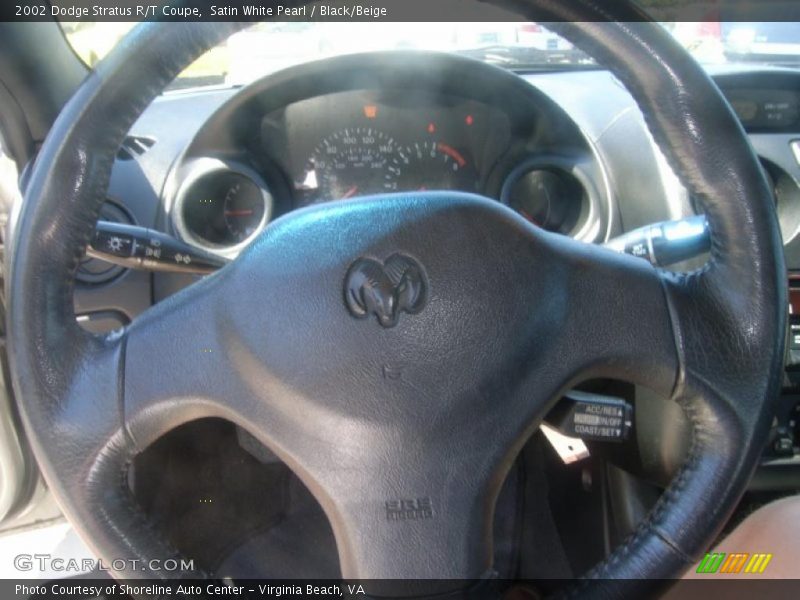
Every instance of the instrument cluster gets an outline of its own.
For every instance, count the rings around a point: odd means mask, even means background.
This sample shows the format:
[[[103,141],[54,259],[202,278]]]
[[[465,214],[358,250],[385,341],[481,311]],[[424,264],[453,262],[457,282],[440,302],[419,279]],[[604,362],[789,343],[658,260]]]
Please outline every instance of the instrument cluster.
[[[479,194],[502,202],[539,228],[595,242],[604,236],[605,202],[597,164],[574,125],[541,99],[538,107],[514,102],[499,89],[486,88],[467,79],[450,84],[449,91],[432,85],[375,85],[308,93],[318,82],[302,83],[292,99],[280,101],[281,91],[253,95],[235,110],[221,111],[197,137],[176,170],[173,200],[170,205],[171,222],[181,238],[206,250],[233,257],[274,219],[297,208],[371,195],[433,191],[455,191]],[[515,81],[526,95],[531,89],[522,80]],[[328,87],[338,85],[329,73]],[[452,90],[460,87],[470,91],[461,94]]]
[[[415,94],[403,90],[341,92],[300,101],[265,116],[262,122],[263,155],[288,175],[297,207],[373,194],[434,190],[480,191],[488,166],[510,139],[510,124],[508,118],[496,109],[474,101],[452,97]]]

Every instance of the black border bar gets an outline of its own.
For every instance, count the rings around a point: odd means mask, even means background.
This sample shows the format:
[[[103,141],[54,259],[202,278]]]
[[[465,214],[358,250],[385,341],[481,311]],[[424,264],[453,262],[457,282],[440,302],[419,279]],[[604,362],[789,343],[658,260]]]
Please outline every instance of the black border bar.
[[[307,21],[330,22],[340,21],[429,22],[484,22],[529,20],[482,0],[317,0],[306,5],[298,0],[1,0],[0,5],[0,22],[29,22],[58,20],[83,22],[160,20],[177,22],[190,21]],[[634,0],[650,19],[657,21],[800,22],[800,0]],[[595,4],[601,7],[606,4],[611,8],[621,0],[595,0]]]
[[[642,588],[641,580],[565,580],[515,581],[499,579],[469,580],[238,580],[221,581],[184,579],[180,580],[115,580],[109,577],[90,579],[81,576],[59,580],[48,581],[0,579],[0,596],[5,600],[81,600],[91,598],[104,598],[108,600],[126,600],[131,597],[144,597],[178,599],[214,598],[222,600],[364,600],[398,598],[423,598],[477,600],[529,600],[567,592],[577,587],[601,597],[606,593],[617,595],[627,589]],[[800,579],[735,579],[724,574],[702,579],[649,581],[665,592],[667,600],[708,600],[711,596],[727,600],[765,598],[772,600],[795,599],[800,597]]]

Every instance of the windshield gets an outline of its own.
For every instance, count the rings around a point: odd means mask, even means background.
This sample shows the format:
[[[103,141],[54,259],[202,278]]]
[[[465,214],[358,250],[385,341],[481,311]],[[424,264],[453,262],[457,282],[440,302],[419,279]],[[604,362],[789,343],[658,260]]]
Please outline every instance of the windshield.
[[[270,22],[256,24],[234,35],[205,54],[182,73],[172,84],[172,89],[213,85],[239,86],[291,65],[331,56],[359,52],[385,50],[433,50],[454,52],[515,70],[585,68],[593,64],[590,58],[559,36],[538,23],[450,23]],[[744,62],[791,66],[800,66],[800,22],[762,23],[675,22],[662,24],[700,62],[713,64]],[[64,22],[62,26],[69,41],[77,53],[89,66],[95,66],[136,23],[87,22],[71,23]]]

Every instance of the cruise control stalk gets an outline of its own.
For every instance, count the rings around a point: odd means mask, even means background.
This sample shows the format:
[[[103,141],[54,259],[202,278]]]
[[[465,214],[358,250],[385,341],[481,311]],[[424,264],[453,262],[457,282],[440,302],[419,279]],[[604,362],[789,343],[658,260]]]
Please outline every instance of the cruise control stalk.
[[[626,233],[605,243],[605,247],[620,253],[624,253],[647,260],[655,266],[666,266],[696,257],[709,251],[711,243],[710,234],[706,218],[703,214],[673,221],[667,221],[646,226]]]
[[[97,224],[94,235],[86,251],[86,255],[127,268],[164,272],[206,274],[216,271],[229,263],[228,259],[200,250],[173,237],[151,229],[132,225],[115,223],[101,220]]]

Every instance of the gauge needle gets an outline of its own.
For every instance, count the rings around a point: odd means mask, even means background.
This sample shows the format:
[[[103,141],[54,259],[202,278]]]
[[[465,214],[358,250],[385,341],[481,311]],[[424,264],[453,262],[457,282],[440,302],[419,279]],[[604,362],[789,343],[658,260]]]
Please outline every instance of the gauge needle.
[[[529,213],[523,209],[519,209],[520,214],[532,223],[536,225],[541,227],[541,225],[537,219],[535,218]]]
[[[345,193],[342,197],[342,199],[346,199],[352,197],[358,190],[358,186],[356,185],[357,186],[353,186],[345,192]]]
[[[237,210],[229,210],[223,212],[226,217],[241,217],[250,216],[255,212],[251,209],[239,209]]]

